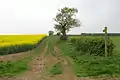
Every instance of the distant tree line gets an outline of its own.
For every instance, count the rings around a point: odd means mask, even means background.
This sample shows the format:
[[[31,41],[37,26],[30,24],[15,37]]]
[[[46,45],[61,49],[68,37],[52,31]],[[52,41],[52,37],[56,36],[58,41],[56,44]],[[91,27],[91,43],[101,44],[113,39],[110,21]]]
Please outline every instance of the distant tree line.
[[[52,35],[54,34],[54,31],[50,31],[48,32],[50,37]]]
[[[81,33],[81,35],[88,36],[104,36],[106,34],[102,33]],[[120,36],[120,33],[108,33],[108,36]]]

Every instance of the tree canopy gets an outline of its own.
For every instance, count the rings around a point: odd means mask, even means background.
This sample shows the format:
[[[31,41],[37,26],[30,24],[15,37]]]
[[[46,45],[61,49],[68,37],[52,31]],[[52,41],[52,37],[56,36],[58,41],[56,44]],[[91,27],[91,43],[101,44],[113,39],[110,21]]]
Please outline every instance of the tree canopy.
[[[62,33],[63,37],[63,39],[66,39],[67,38],[66,33],[67,32],[69,32],[71,28],[78,27],[80,26],[80,22],[77,18],[76,20],[76,13],[78,13],[78,10],[75,8],[63,7],[65,8],[63,8],[59,10],[58,11],[58,12],[55,18],[54,19],[56,23],[54,28],[58,31]]]

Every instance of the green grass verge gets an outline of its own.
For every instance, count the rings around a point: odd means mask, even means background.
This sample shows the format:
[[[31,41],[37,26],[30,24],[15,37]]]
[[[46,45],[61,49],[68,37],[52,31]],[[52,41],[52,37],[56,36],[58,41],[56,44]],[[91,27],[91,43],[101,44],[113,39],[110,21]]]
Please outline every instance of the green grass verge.
[[[29,69],[29,66],[26,64],[28,64],[31,59],[32,61],[32,57],[28,57],[22,60],[13,61],[9,62],[11,61],[3,62],[5,61],[0,61],[0,77],[9,76],[14,76],[18,74],[20,74]]]
[[[58,75],[58,74],[62,74],[63,72],[62,71],[62,67],[60,63],[58,63],[53,66],[52,67],[49,72],[50,72],[51,76]]]
[[[49,56],[47,55],[51,52],[52,46],[52,37],[54,36],[49,36],[47,40],[47,49],[46,56]]]
[[[77,76],[80,77],[95,76],[99,76],[105,74],[103,75],[115,76],[116,74],[120,74],[120,58],[118,57],[109,57],[105,58],[105,57],[92,56],[88,55],[84,55],[84,56],[75,57],[74,60],[74,64],[75,62],[74,67],[75,71]]]
[[[53,57],[54,56],[55,58],[56,55],[54,51],[54,48],[53,47],[51,52]]]
[[[56,38],[53,37],[55,36],[49,36],[47,40],[47,47],[48,45],[46,55],[47,57],[50,52],[54,57],[55,55],[54,50],[54,46],[56,42]]]

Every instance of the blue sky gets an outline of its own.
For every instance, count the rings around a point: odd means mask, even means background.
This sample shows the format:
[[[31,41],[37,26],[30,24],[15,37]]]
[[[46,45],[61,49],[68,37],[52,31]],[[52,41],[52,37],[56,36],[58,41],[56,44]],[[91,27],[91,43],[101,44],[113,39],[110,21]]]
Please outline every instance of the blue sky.
[[[120,32],[120,22],[119,24],[120,18],[120,4],[119,6],[120,0],[0,0],[0,34],[31,34],[46,33],[50,30],[54,30],[54,25],[53,18],[54,18],[56,14],[58,9],[66,6],[69,7],[74,7],[78,9],[79,11],[78,15],[77,13],[77,17],[81,22],[82,23],[81,27],[72,29],[71,30],[69,33],[75,34],[79,34],[83,32],[102,32],[103,29],[105,25],[108,26],[108,31],[111,32]]]

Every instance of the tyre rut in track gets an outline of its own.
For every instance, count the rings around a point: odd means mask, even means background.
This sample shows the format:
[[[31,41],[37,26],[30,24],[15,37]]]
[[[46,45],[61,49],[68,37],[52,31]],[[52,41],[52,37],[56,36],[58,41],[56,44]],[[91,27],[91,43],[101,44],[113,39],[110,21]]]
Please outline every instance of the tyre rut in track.
[[[57,59],[60,64],[61,62],[63,73],[63,74],[58,75],[52,78],[51,80],[77,80],[77,78],[74,74],[72,70],[71,63],[69,59],[67,57],[60,55],[60,51],[57,46],[54,46],[54,51],[56,56],[55,56]]]

